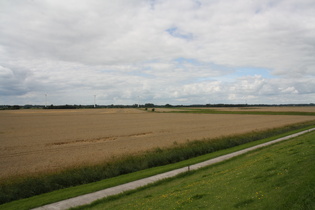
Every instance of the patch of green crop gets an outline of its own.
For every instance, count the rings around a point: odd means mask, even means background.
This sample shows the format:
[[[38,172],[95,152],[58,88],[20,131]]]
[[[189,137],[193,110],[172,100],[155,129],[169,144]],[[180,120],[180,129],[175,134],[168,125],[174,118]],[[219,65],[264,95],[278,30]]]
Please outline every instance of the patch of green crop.
[[[310,116],[314,116],[315,114],[315,112],[306,112],[288,111],[281,111],[283,112],[277,111],[229,111],[210,109],[187,109],[183,110],[169,111],[172,113],[183,113],[202,114],[238,114],[257,115],[297,115]]]

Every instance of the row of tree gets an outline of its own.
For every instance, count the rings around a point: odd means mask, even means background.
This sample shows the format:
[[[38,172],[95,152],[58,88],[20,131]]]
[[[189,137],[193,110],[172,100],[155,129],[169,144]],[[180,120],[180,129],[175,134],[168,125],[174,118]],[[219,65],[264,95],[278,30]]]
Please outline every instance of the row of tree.
[[[41,105],[26,105],[22,106],[18,105],[0,105],[0,110],[7,110],[28,109],[72,109],[93,108],[149,108],[158,107],[162,108],[181,107],[258,107],[279,106],[315,106],[315,104],[314,103],[304,104],[203,104],[181,105],[173,105],[169,104],[161,105],[156,105],[152,103],[147,103],[145,104],[121,105],[113,105],[115,104],[107,105],[71,105],[65,104],[67,105],[51,105],[47,106]]]

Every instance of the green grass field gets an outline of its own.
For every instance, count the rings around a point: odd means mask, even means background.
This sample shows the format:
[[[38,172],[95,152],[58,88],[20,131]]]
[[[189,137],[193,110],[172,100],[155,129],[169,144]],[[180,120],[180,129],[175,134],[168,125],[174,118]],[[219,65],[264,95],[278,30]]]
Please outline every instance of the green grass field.
[[[97,202],[91,205],[79,209],[239,209],[315,209],[315,133],[313,132],[296,138],[246,154],[228,161],[193,172],[185,174],[121,195],[108,198]]]
[[[232,111],[228,110],[228,111],[223,110],[209,109],[192,109],[184,108],[186,109],[180,108],[174,108],[173,107],[174,111],[170,111],[168,112],[175,113],[185,113],[204,114],[246,114],[253,115],[251,114],[258,115],[297,115],[310,116],[314,116],[315,114],[315,112],[311,112],[293,111],[252,111],[248,111],[244,109],[244,111]]]

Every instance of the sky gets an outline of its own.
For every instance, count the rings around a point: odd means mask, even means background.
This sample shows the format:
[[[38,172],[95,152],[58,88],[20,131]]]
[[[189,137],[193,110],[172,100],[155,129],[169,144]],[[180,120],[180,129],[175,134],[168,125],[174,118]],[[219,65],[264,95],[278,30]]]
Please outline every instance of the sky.
[[[56,105],[67,104],[87,105],[94,104],[94,99],[98,105],[121,104],[127,105],[151,103],[160,105],[169,104],[175,105],[228,103],[229,104],[264,104],[315,103],[315,0],[309,0],[117,0],[113,1],[105,0],[0,0],[0,105],[46,104]]]

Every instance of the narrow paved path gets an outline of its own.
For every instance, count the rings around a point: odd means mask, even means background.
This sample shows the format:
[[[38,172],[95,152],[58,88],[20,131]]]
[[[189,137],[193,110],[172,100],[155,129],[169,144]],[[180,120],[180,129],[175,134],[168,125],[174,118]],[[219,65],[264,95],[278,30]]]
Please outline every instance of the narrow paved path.
[[[173,177],[181,173],[187,172],[189,170],[196,170],[200,168],[226,160],[253,150],[273,144],[282,141],[298,136],[311,131],[315,130],[315,128],[314,128],[294,134],[284,137],[265,143],[235,152],[212,159],[196,164],[186,167],[174,170],[153,176],[139,180],[106,189],[92,193],[72,198],[58,202],[46,205],[35,209],[38,210],[60,210],[87,204],[92,203],[92,202],[109,196],[118,194],[126,191],[135,189],[163,179]]]

